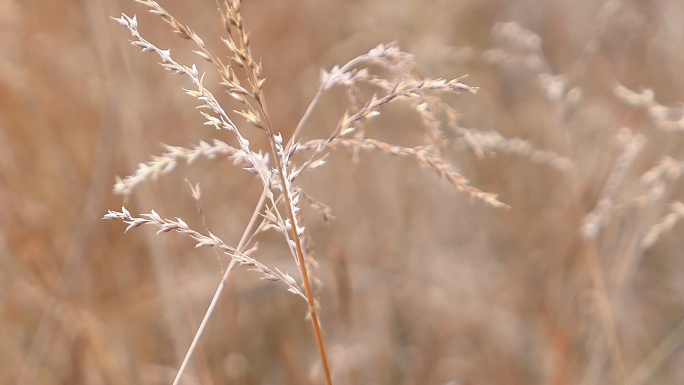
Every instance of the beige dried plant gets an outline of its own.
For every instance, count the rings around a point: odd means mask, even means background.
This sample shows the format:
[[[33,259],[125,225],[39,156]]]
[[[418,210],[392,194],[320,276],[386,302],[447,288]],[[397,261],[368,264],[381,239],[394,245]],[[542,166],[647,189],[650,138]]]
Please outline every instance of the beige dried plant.
[[[257,176],[264,189],[238,245],[232,247],[210,232],[204,234],[191,228],[181,219],[163,219],[155,210],[135,217],[124,207],[119,211],[110,211],[103,218],[121,220],[128,225],[126,231],[147,224],[156,226],[159,233],[175,231],[188,236],[196,242],[196,247],[208,246],[232,258],[176,377],[174,384],[178,383],[234,266],[245,265],[260,273],[264,280],[282,282],[288,290],[306,300],[327,384],[333,384],[318,316],[318,303],[312,288],[311,264],[315,262],[307,251],[306,232],[299,211],[304,200],[321,212],[326,220],[332,216],[328,207],[312,198],[295,184],[299,175],[325,165],[327,154],[339,147],[349,148],[356,154],[360,151],[373,151],[414,160],[420,165],[435,173],[473,200],[495,208],[508,208],[496,196],[473,187],[465,177],[455,171],[444,157],[444,147],[447,141],[442,129],[441,113],[448,117],[447,122],[478,153],[484,153],[479,143],[495,141],[503,144],[487,144],[488,150],[505,147],[503,138],[457,128],[455,111],[441,99],[440,94],[475,93],[477,88],[466,85],[461,80],[425,79],[416,75],[414,57],[400,50],[395,44],[380,45],[343,65],[321,72],[319,89],[287,142],[273,126],[268,110],[264,91],[265,79],[261,63],[255,60],[250,50],[250,38],[241,18],[239,0],[217,2],[225,31],[222,40],[228,51],[227,60],[212,53],[201,38],[154,1],[136,0],[169,24],[173,32],[193,43],[197,55],[215,67],[220,78],[220,84],[232,100],[234,107],[228,108],[203,83],[204,76],[195,65],[185,65],[176,61],[169,50],[160,49],[141,35],[136,18],[124,14],[115,20],[130,31],[133,46],[158,55],[163,68],[189,78],[195,87],[184,92],[197,99],[206,125],[232,133],[237,143],[235,147],[217,139],[210,143],[203,141],[191,148],[166,146],[166,152],[140,165],[133,175],[117,180],[114,191],[127,197],[142,183],[159,177],[172,171],[178,162],[191,163],[199,157],[213,158],[218,156],[232,159],[233,163]],[[366,137],[364,126],[382,113],[385,105],[402,101],[419,115],[425,128],[425,142],[412,147],[400,146]],[[299,136],[323,94],[335,87],[347,88],[351,105],[340,119],[328,137],[301,142]],[[253,256],[258,249],[254,236],[271,228],[283,236],[299,269],[299,280],[277,269],[267,267]],[[237,118],[243,120],[267,137],[270,146],[264,149],[255,149],[242,133],[243,125],[236,123]],[[526,147],[521,141],[514,152],[528,153],[560,168],[564,167],[563,159]],[[358,87],[373,89],[373,95],[364,99]],[[193,197],[198,203],[201,198],[198,186],[193,186]]]

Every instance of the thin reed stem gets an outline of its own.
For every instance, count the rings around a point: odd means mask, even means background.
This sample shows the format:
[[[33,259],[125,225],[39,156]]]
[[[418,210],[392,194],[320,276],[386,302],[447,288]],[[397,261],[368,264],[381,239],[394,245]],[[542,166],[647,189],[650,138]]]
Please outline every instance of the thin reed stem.
[[[211,302],[208,308],[188,350],[174,380],[173,385],[178,385],[194,352],[197,345],[216,306],[230,274],[232,270],[238,262],[235,258],[232,258],[215,292]],[[265,202],[266,196],[266,190],[263,190],[258,202],[236,248],[236,252],[242,252],[249,238],[248,236],[251,232],[258,217],[259,213]]]
[[[286,147],[289,150],[293,144],[303,128],[304,125],[309,118],[311,114],[315,108],[324,92],[323,87],[319,87],[318,91],[309,105],[306,110],[295,129]]]
[[[280,163],[273,132],[272,124],[266,108],[265,101],[263,95],[258,94],[257,100],[261,113],[265,120],[272,154],[274,158],[278,173],[281,187],[285,201],[285,205],[291,226],[292,236],[295,246],[297,262],[303,282],[313,329],[316,340],[319,353],[326,379],[327,385],[333,385],[332,377],[330,371],[327,357],[321,331],[320,322],[316,309],[314,296],[310,281],[303,250],[299,236],[297,222],[295,217],[292,199],[284,170],[284,165]]]

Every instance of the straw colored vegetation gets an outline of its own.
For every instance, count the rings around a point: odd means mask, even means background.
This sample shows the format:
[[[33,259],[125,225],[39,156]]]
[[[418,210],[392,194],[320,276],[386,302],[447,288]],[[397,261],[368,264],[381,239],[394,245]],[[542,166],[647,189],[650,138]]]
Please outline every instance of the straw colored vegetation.
[[[520,1],[478,2],[369,1],[365,2],[209,1],[105,1],[34,4],[8,0],[0,3],[3,10],[0,142],[3,203],[0,282],[0,383],[177,384],[655,384],[684,382],[684,259],[680,220],[683,216],[681,134],[684,130],[681,23],[684,7],[676,1],[644,4],[618,1],[569,3]]]

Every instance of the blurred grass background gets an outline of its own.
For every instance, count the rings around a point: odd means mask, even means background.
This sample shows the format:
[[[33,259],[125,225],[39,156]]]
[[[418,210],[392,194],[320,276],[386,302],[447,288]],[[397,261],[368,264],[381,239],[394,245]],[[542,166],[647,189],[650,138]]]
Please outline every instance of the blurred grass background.
[[[612,94],[618,82],[636,91],[651,87],[660,103],[678,108],[684,100],[684,4],[679,1],[396,1],[252,1],[243,3],[243,16],[251,35],[253,54],[263,61],[269,107],[276,128],[288,136],[316,91],[320,69],[343,63],[381,43],[396,41],[403,50],[415,54],[420,72],[428,78],[470,76],[463,81],[481,89],[477,95],[461,95],[452,100],[463,126],[521,138],[572,160],[575,172],[567,174],[525,157],[502,154],[479,159],[463,147],[450,147],[447,156],[475,186],[498,194],[513,210],[501,211],[475,204],[412,161],[365,153],[356,165],[344,149],[299,182],[312,196],[330,205],[337,219],[325,224],[313,210],[305,213],[320,265],[318,271],[325,337],[337,384],[683,384],[684,259],[681,226],[676,226],[645,251],[638,246],[647,230],[668,212],[669,202],[682,199],[682,183],[674,179],[661,200],[640,208],[630,203],[643,191],[638,178],[665,155],[682,158],[682,133],[658,130],[644,110],[625,105]],[[110,192],[116,175],[127,176],[142,162],[163,151],[159,143],[186,146],[215,137],[229,142],[232,138],[203,125],[194,100],[181,91],[190,82],[161,69],[153,55],[140,53],[128,43],[128,34],[109,17],[137,13],[142,34],[184,64],[197,62],[211,84],[213,74],[163,22],[132,1],[0,0],[0,377],[2,384],[170,384],[227,263],[176,234],[155,235],[150,228],[123,233],[122,223],[100,221],[107,209],[119,209],[123,200]],[[258,280],[259,275],[240,268],[232,278],[183,384],[321,384],[305,303],[276,285]],[[156,211],[166,218],[180,217],[198,230],[203,226],[183,178],[201,185],[209,230],[236,244],[261,190],[259,183],[225,159],[199,160],[137,190],[125,206],[134,213]],[[583,219],[593,211],[622,150],[616,136],[624,126],[646,140],[613,199],[616,206],[593,242],[581,237]],[[159,2],[219,53],[221,28],[213,0]],[[394,106],[367,133],[395,144],[415,145],[422,135],[417,115]],[[342,91],[326,96],[304,133],[305,139],[328,135],[344,110]],[[581,87],[582,99],[570,109],[549,99],[538,82],[541,72],[565,75],[566,89]],[[277,236],[263,236],[258,259],[294,274],[296,270]],[[506,21],[514,21],[541,37],[540,51],[525,51],[496,31]]]

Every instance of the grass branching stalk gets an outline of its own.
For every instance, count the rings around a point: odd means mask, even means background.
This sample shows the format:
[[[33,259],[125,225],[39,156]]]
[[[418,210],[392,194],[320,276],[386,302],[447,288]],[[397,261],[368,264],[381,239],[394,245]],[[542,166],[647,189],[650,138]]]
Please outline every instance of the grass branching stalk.
[[[280,134],[276,135],[267,108],[263,88],[265,81],[262,75],[262,67],[260,63],[256,63],[252,58],[249,46],[249,38],[244,26],[239,10],[240,1],[225,2],[226,8],[224,23],[228,30],[230,25],[236,28],[240,36],[239,47],[232,41],[230,31],[228,35],[229,39],[224,41],[236,54],[236,60],[242,68],[245,68],[252,88],[252,96],[256,102],[263,122],[255,119],[252,123],[259,128],[264,128],[267,132],[272,156],[277,169],[282,195],[291,229],[292,239],[294,243],[297,263],[304,286],[304,293],[306,297],[319,353],[327,384],[333,384],[321,331],[320,322],[315,305],[316,303],[308,272],[301,242],[301,238],[304,229],[298,226],[289,177],[286,170],[288,165],[289,156],[282,147],[282,138]]]
[[[297,262],[303,282],[311,320],[323,369],[325,374],[327,384],[331,385],[333,384],[321,331],[320,321],[316,309],[316,303],[311,285],[301,242],[301,235],[304,230],[297,225],[294,206],[287,175],[285,173],[283,165],[279,162],[275,162],[277,166],[286,207],[289,220],[291,224],[292,238],[294,240]],[[267,118],[267,125],[272,151],[275,157],[278,152],[276,148],[278,137],[273,136],[270,122]]]
[[[441,93],[475,93],[478,89],[461,83],[461,79],[424,79],[417,75],[413,56],[402,51],[394,44],[380,45],[346,63],[321,73],[319,88],[294,130],[292,137],[284,145],[282,135],[275,129],[268,111],[264,90],[265,80],[261,63],[254,60],[250,47],[250,39],[241,17],[239,0],[216,1],[226,33],[222,40],[229,52],[227,64],[211,53],[201,38],[153,0],[135,0],[148,7],[150,12],[161,17],[177,35],[192,42],[198,48],[194,52],[215,67],[220,77],[220,84],[242,109],[226,110],[203,82],[204,77],[195,65],[187,66],[173,60],[169,49],[162,50],[142,37],[138,30],[137,19],[124,14],[115,20],[128,29],[133,38],[131,43],[144,51],[157,53],[163,68],[190,78],[195,88],[184,92],[198,100],[206,125],[232,133],[237,141],[235,147],[215,139],[212,144],[202,141],[193,148],[165,146],[166,152],[146,163],[141,163],[133,175],[117,180],[115,191],[127,196],[140,184],[170,172],[180,160],[189,164],[199,157],[227,156],[237,165],[257,176],[263,187],[260,199],[237,247],[230,247],[205,227],[206,235],[192,229],[178,217],[174,220],[164,219],[154,211],[135,217],[124,207],[120,212],[110,211],[103,219],[118,219],[129,225],[125,231],[146,224],[157,226],[159,233],[173,231],[189,236],[197,242],[195,247],[208,246],[227,254],[232,258],[180,368],[174,384],[180,379],[212,313],[229,274],[236,265],[246,265],[262,274],[262,279],[285,282],[289,290],[306,301],[327,385],[333,383],[321,329],[321,324],[312,282],[318,282],[311,272],[317,264],[306,248],[305,229],[298,216],[300,197],[322,212],[324,220],[332,218],[329,207],[312,198],[292,182],[303,172],[325,165],[327,154],[337,146],[351,148],[356,155],[360,150],[374,151],[412,159],[431,170],[474,200],[496,208],[509,208],[493,194],[484,192],[470,185],[468,179],[453,170],[444,158],[446,139],[438,113],[444,112],[451,127],[456,125],[456,112],[439,98]],[[425,143],[414,147],[403,147],[365,137],[364,126],[380,115],[385,106],[402,100],[419,115],[425,132]],[[315,139],[302,144],[297,139],[325,91],[337,86],[347,88],[350,105],[326,139]],[[268,229],[274,229],[284,237],[297,265],[302,282],[301,286],[285,272],[265,266],[250,255],[256,250],[255,235]],[[238,116],[267,136],[269,147],[265,152],[254,151],[233,120],[233,116]],[[376,93],[366,99],[357,91],[360,85],[374,89]],[[516,142],[519,153],[532,153],[552,157]],[[303,155],[304,151],[310,151],[298,165],[290,158]],[[190,186],[199,208],[199,190]],[[391,75],[380,76],[371,71],[380,68]],[[485,146],[473,138],[469,143],[476,148]],[[256,225],[259,215],[263,219]],[[506,142],[502,137],[497,142]]]

